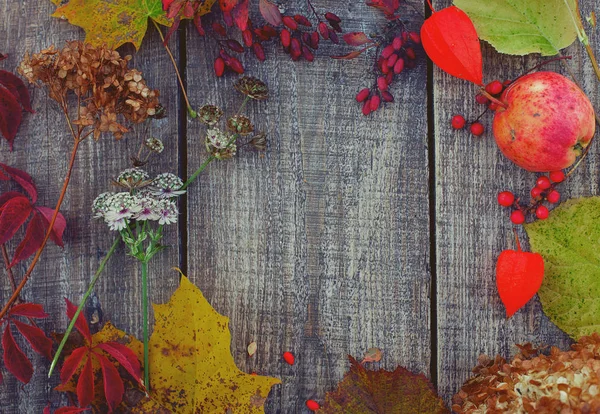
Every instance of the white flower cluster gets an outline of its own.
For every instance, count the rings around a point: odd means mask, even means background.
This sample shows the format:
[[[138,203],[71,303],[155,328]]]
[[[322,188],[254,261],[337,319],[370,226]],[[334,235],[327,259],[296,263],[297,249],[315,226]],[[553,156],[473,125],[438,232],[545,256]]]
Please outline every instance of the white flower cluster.
[[[111,230],[119,231],[125,229],[131,220],[142,221],[157,221],[161,225],[176,223],[178,218],[178,210],[173,198],[186,193],[181,188],[183,184],[182,180],[174,174],[164,173],[154,178],[147,187],[142,188],[135,192],[108,192],[100,194],[94,201],[92,207],[95,218],[103,218]],[[144,180],[148,179],[148,175],[138,169],[125,171],[118,177],[117,182],[129,178]],[[136,177],[128,177],[132,172]]]

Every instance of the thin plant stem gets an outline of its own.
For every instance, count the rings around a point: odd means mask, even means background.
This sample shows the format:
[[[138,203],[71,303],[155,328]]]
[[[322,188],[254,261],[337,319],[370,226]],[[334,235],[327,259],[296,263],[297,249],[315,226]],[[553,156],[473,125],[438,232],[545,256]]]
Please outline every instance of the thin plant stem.
[[[146,259],[141,262],[142,290],[143,335],[144,341],[144,382],[147,392],[150,392],[149,369],[149,347],[148,324],[148,283],[147,279],[148,267],[148,263]]]
[[[98,280],[104,269],[106,264],[115,251],[121,241],[121,237],[117,236],[106,256],[104,257],[95,273],[95,274],[77,309],[59,345],[51,364],[48,375],[50,377],[58,361],[62,351],[74,326],[87,300],[91,294]]]
[[[15,280],[14,275],[10,266],[10,260],[8,254],[7,249],[5,244],[2,244],[1,248],[4,261],[7,273],[13,292],[17,289],[16,281]]]
[[[245,98],[237,112],[237,115],[239,115],[245,107],[250,98],[248,97],[250,96],[245,96]]]
[[[212,161],[216,159],[215,155],[210,155],[200,166],[188,179],[183,185],[180,190],[185,190],[198,176]]]
[[[161,38],[163,44],[171,60],[181,87],[183,96],[187,106],[188,113],[192,118],[196,118],[197,114],[192,107],[189,101],[187,93],[181,76],[176,62],[168,45],[165,41],[164,36],[160,28],[156,22],[151,19],[151,20],[158,32]]]
[[[504,103],[497,99],[486,91],[483,87],[480,89],[480,93],[486,97],[491,101],[501,107],[506,109],[508,107]]]

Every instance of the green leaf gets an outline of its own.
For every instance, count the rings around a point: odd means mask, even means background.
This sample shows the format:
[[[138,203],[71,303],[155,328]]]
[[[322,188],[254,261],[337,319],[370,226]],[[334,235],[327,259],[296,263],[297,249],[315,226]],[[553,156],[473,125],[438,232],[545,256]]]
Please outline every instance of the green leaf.
[[[454,0],[454,4],[468,14],[476,27],[479,37],[488,42],[501,53],[516,55],[525,55],[531,53],[540,53],[545,56],[557,55],[560,50],[572,44],[577,37],[578,28],[577,1],[573,0]]]
[[[576,339],[600,330],[600,197],[574,199],[553,210],[548,220],[536,222],[525,226],[532,250],[541,254],[545,261],[545,277],[541,288],[538,293],[545,313],[558,327]]]
[[[86,41],[95,46],[106,44],[109,48],[115,49],[124,44],[130,42],[138,49],[146,32],[149,18],[162,25],[171,26],[172,22],[167,18],[162,8],[162,0],[70,0],[67,4],[58,7],[52,16],[67,19],[71,24],[82,27],[86,32]],[[58,0],[50,0],[57,5]]]

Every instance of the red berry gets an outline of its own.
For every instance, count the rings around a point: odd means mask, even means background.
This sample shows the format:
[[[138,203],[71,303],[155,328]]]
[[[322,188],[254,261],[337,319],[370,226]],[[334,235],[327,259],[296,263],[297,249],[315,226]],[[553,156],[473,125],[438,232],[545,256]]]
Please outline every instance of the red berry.
[[[420,44],[421,42],[420,36],[418,33],[414,32],[410,32],[409,34],[409,38],[416,44]]]
[[[380,67],[383,74],[387,74],[390,72],[390,68],[387,63],[387,60],[384,59],[381,64]]]
[[[387,63],[390,68],[392,68],[395,64],[399,57],[398,55],[394,53],[387,59]]]
[[[232,27],[234,22],[233,19],[231,12],[223,12],[222,15],[225,23],[228,27]],[[189,1],[188,4],[191,4]]]
[[[292,30],[296,30],[298,27],[298,23],[292,17],[288,16],[283,16],[282,19],[283,22],[285,26],[286,26]]]
[[[370,107],[371,111],[375,111],[379,108],[380,104],[380,97],[377,95],[376,95],[372,97],[370,101]]]
[[[498,109],[499,105],[495,102],[491,102],[488,106],[489,109],[493,111],[496,111]]]
[[[288,363],[290,365],[294,365],[295,361],[295,357],[293,353],[289,352],[284,352],[283,354],[283,358],[287,364]]]
[[[393,45],[387,45],[382,51],[381,55],[384,59],[388,59],[394,52],[394,48]]]
[[[398,51],[401,49],[402,45],[402,38],[400,37],[396,37],[393,39],[393,43],[392,43],[394,50]]]
[[[543,190],[539,187],[535,186],[531,191],[531,197],[535,199],[539,197],[540,197],[543,192]]]
[[[299,24],[309,27],[313,25],[311,23],[305,16],[301,15],[298,14],[294,16],[294,20]]]
[[[503,89],[503,85],[499,80],[495,80],[487,84],[485,88],[486,92],[492,95],[497,95],[501,93]]]
[[[311,47],[314,49],[318,49],[319,43],[319,35],[317,31],[315,31],[311,33]]]
[[[377,83],[379,90],[384,91],[388,89],[388,82],[387,84],[386,79],[384,76],[380,76],[377,80]]]
[[[517,225],[521,224],[525,222],[525,216],[523,212],[519,210],[516,210],[511,213],[510,219],[513,224]]]
[[[550,180],[556,183],[560,183],[564,181],[566,177],[564,172],[562,171],[552,171],[554,172],[550,172],[549,176]]]
[[[312,411],[316,411],[320,409],[320,406],[316,401],[312,400],[307,400],[306,403],[307,408]]]
[[[551,184],[550,179],[546,176],[540,176],[537,180],[535,185],[543,190],[550,188]]]
[[[394,75],[393,71],[391,71],[386,75],[385,80],[386,78],[386,82],[389,86],[393,81]]]
[[[407,48],[405,49],[406,55],[410,60],[412,60],[416,59],[416,55],[414,49],[410,48]]]
[[[273,37],[277,36],[277,32],[276,29],[271,26],[267,25],[265,25],[262,27],[262,31],[266,37]]]
[[[215,21],[212,25],[213,30],[218,34],[222,36],[226,36],[226,30],[220,23],[216,22]]]
[[[485,130],[484,126],[480,123],[478,122],[476,122],[472,124],[470,128],[471,133],[476,136],[482,136]]]
[[[224,42],[226,46],[230,49],[235,52],[240,53],[244,52],[244,47],[237,41],[233,39],[229,39]]]
[[[368,88],[363,88],[356,96],[357,103],[358,102],[363,102],[368,98],[370,93],[370,89]]]
[[[456,115],[452,117],[451,124],[454,129],[461,129],[465,126],[466,122],[465,118],[461,115]]]
[[[253,51],[255,55],[260,62],[265,61],[266,57],[265,54],[264,49],[261,44],[262,43],[256,42],[252,44]]]
[[[484,105],[489,103],[489,99],[485,96],[481,94],[477,94],[475,98],[476,102],[480,104]]]
[[[310,62],[314,61],[314,55],[310,49],[306,46],[303,46],[302,49],[302,55],[304,58],[305,59]]]
[[[290,44],[290,53],[292,57],[292,59],[296,60],[297,59],[301,56],[302,52],[302,50],[300,42],[297,38],[292,38]]]
[[[393,68],[393,72],[396,74],[400,74],[404,68],[404,60],[401,58],[399,58],[396,62]]]
[[[329,32],[329,37],[330,41],[334,43],[335,44],[339,44],[339,40],[338,36],[334,31],[330,29]]]
[[[504,191],[499,193],[497,198],[499,205],[506,207],[507,207],[511,206],[514,202],[515,198],[513,193],[509,191]]]
[[[512,82],[511,80],[506,80],[503,82],[503,86],[505,87],[509,86]]]
[[[318,29],[320,34],[323,39],[328,40],[329,38],[329,29],[326,24],[327,23],[321,22],[318,25]]]
[[[552,190],[547,196],[548,203],[549,202],[554,204],[559,202],[561,196],[559,192],[555,190]]]
[[[219,77],[223,76],[225,69],[225,64],[224,60],[220,57],[217,57],[214,62],[214,70],[217,77]]]
[[[547,219],[549,215],[549,211],[547,207],[543,205],[540,205],[536,210],[536,217],[541,220],[543,220]]]
[[[364,116],[365,116],[369,115],[372,111],[371,110],[371,104],[370,99],[367,99],[364,103],[363,105],[362,112]]]
[[[287,29],[283,29],[280,34],[280,38],[282,45],[286,48],[290,46],[291,40],[291,34]]]
[[[328,21],[338,23],[338,25],[342,21],[338,16],[333,13],[329,12],[328,11],[325,15],[325,17]]]
[[[233,57],[232,57],[228,65],[233,71],[239,74],[243,74],[244,73],[244,69],[242,64],[237,58]]]
[[[387,91],[381,91],[381,98],[386,102],[394,102],[394,98],[392,94]]]
[[[301,35],[302,42],[307,45],[310,46],[311,42],[310,35],[308,32],[303,32]]]
[[[247,29],[242,32],[242,36],[244,43],[247,47],[251,47],[253,44],[253,42],[252,31]]]

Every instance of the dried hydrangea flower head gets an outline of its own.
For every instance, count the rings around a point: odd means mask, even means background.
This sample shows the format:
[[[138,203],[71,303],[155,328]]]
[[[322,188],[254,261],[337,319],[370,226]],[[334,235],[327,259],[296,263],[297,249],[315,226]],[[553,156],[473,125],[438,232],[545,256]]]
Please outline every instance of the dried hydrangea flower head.
[[[198,114],[200,121],[205,124],[209,126],[213,126],[217,124],[221,118],[223,114],[222,109],[213,105],[204,105],[199,109]]]
[[[149,88],[139,71],[128,67],[131,56],[121,57],[118,52],[104,47],[96,47],[80,41],[69,41],[61,51],[52,46],[36,54],[27,54],[17,69],[30,83],[47,87],[50,97],[58,102],[64,110],[68,105],[67,94],[72,91],[79,98],[80,106],[77,110],[78,117],[72,123],[83,128],[92,126],[94,138],[98,139],[101,134],[107,132],[119,140],[128,129],[120,118],[132,123],[139,123],[157,115],[161,108],[158,100],[159,92]]]
[[[562,351],[553,347],[548,355],[539,354],[531,345],[520,346],[520,352],[509,363],[499,356],[492,360],[485,356],[480,357],[479,364],[473,371],[476,376],[468,380],[454,397],[452,411],[458,413],[570,413],[600,413],[600,335],[596,333],[588,337],[583,337],[568,351]]]
[[[244,95],[251,99],[258,100],[266,100],[269,95],[269,91],[267,85],[259,79],[252,77],[242,77],[234,85],[235,89]]]

